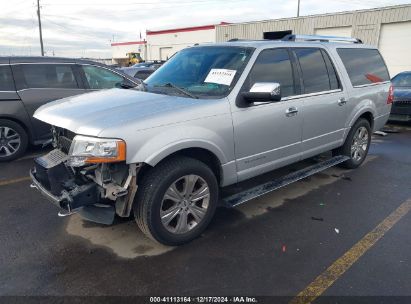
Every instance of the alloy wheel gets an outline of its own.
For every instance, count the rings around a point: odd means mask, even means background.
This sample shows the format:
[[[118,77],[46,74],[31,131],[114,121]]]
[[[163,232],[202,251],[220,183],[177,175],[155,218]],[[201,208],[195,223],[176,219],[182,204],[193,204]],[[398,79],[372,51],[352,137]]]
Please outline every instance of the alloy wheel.
[[[0,126],[0,157],[8,157],[14,154],[19,150],[21,143],[21,138],[19,133],[13,129],[9,127],[4,126]]]
[[[181,234],[189,232],[204,220],[209,205],[210,195],[209,187],[206,181],[198,175],[190,174],[192,175],[186,175],[178,179],[171,184],[166,191],[161,204],[160,213],[161,221],[164,227],[170,232],[176,234]]]
[[[359,162],[365,157],[367,150],[369,142],[369,133],[367,129],[366,128],[362,126],[362,127],[358,128],[354,135],[351,147],[351,157],[354,161]]]

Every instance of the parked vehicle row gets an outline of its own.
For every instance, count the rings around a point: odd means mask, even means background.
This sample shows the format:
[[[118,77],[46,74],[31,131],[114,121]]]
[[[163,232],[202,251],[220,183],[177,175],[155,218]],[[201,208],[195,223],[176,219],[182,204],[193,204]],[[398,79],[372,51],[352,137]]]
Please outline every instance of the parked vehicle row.
[[[356,168],[362,164],[368,152],[372,132],[383,127],[389,116],[393,98],[388,71],[378,49],[351,38],[335,38],[341,42],[330,41],[329,37],[300,37],[292,35],[285,41],[236,41],[214,44],[199,45],[180,51],[153,74],[137,89],[126,90],[114,89],[71,97],[44,105],[35,114],[36,118],[53,126],[53,143],[55,150],[35,160],[35,167],[31,172],[33,185],[66,215],[78,212],[87,219],[107,224],[112,222],[115,215],[127,218],[133,211],[138,225],[147,236],[163,244],[176,245],[185,243],[199,236],[210,222],[219,201],[219,189],[325,152],[329,151],[348,168]]]
[[[145,61],[147,62],[143,62],[135,64],[129,67],[120,68],[120,70],[128,75],[138,79],[144,80],[147,78],[163,64],[164,64],[164,61]]]
[[[69,59],[49,57],[0,57],[0,161],[6,161],[18,158],[23,154],[29,144],[42,144],[51,139],[51,129],[49,125],[32,117],[35,112],[41,106],[50,101],[98,90],[124,86],[129,87],[138,85],[139,81],[117,70],[95,62],[75,59]]]
[[[405,71],[397,75],[392,79],[393,95],[393,104],[390,117],[390,120],[397,121],[404,121],[411,122],[411,71]]]

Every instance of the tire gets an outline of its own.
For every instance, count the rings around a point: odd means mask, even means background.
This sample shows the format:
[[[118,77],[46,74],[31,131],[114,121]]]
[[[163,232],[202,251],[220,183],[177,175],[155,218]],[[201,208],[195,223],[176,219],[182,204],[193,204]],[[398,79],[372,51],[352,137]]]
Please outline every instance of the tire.
[[[344,155],[350,157],[350,159],[342,163],[341,166],[348,169],[353,169],[359,167],[364,161],[367,155],[370,146],[371,138],[371,130],[370,123],[365,118],[359,118],[353,126],[350,131],[343,146],[338,149],[333,153],[336,155]],[[363,131],[363,135],[359,134]]]
[[[26,132],[21,125],[13,121],[5,119],[0,119],[0,162],[10,161],[18,158],[22,156],[25,152],[27,148],[28,144],[28,136]]]
[[[178,156],[164,161],[151,169],[141,178],[133,208],[136,221],[142,232],[152,239],[162,244],[174,246],[186,243],[200,236],[212,219],[218,202],[219,189],[216,177],[210,168],[202,162],[188,157]],[[189,191],[191,185],[193,190]]]

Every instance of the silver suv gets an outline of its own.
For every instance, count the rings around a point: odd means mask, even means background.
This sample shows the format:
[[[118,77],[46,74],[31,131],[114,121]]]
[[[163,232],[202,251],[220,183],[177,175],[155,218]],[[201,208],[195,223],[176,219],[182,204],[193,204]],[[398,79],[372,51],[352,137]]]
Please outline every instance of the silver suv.
[[[289,36],[285,41],[234,41],[190,47],[179,52],[153,74],[137,89],[115,89],[85,94],[60,100],[43,106],[35,113],[35,117],[53,126],[55,150],[35,160],[35,166],[31,172],[33,185],[62,210],[61,216],[78,212],[86,219],[110,225],[116,215],[127,218],[133,210],[138,225],[143,232],[156,241],[169,245],[178,245],[189,241],[200,235],[210,222],[217,206],[221,201],[235,205],[338,163],[348,168],[356,168],[363,162],[368,152],[372,132],[383,127],[389,116],[392,98],[388,70],[378,50],[355,39]],[[325,152],[333,150],[334,157],[324,163],[272,182],[228,198],[219,197],[221,188]]]

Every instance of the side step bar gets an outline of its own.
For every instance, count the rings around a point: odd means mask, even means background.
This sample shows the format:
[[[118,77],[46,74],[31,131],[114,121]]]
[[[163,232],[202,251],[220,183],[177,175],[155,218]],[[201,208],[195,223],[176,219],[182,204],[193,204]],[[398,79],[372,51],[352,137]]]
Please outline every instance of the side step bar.
[[[279,178],[232,195],[222,199],[223,205],[230,208],[234,207],[273,191],[310,176],[341,163],[349,159],[349,157],[340,155],[331,158],[325,161],[312,165]]]

